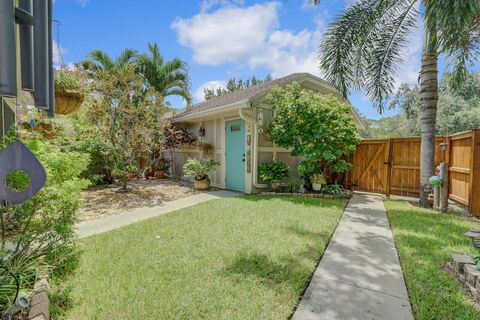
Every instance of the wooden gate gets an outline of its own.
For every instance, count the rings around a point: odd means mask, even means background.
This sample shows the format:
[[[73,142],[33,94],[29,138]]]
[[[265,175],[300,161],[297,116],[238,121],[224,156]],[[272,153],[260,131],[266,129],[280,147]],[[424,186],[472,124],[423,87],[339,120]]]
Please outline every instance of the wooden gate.
[[[353,156],[352,162],[353,168],[346,177],[344,185],[348,188],[352,187],[355,190],[412,197],[419,197],[420,171],[420,149],[421,141],[420,137],[367,140],[362,140]],[[449,163],[449,198],[468,207],[473,215],[480,216],[480,129],[447,136],[440,136],[436,137],[435,154],[435,164],[437,165],[443,162]],[[445,143],[443,149],[441,143]]]
[[[356,190],[381,193],[388,193],[389,165],[389,154],[390,144],[389,140],[365,140],[358,146],[353,159],[353,164],[352,181],[354,189]]]

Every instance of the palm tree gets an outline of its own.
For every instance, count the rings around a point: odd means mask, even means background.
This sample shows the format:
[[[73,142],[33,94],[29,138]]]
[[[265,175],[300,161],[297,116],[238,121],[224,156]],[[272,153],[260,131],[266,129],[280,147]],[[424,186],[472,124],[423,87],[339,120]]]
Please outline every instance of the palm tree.
[[[165,61],[160,52],[157,43],[147,45],[149,46],[150,55],[145,54],[140,56],[138,60],[138,64],[140,71],[146,79],[148,84],[152,87],[163,97],[175,95],[184,98],[189,105],[191,101],[190,88],[190,80],[188,74],[187,64],[179,58],[175,58],[169,61]]]
[[[429,178],[434,172],[435,124],[436,120],[438,89],[438,55],[444,55],[453,67],[453,84],[459,84],[466,75],[468,66],[479,53],[480,35],[480,0],[358,0],[343,11],[328,28],[320,47],[320,66],[327,79],[341,90],[346,97],[350,90],[365,89],[367,96],[372,99],[380,113],[384,111],[386,104],[394,89],[394,74],[404,58],[405,49],[408,44],[408,36],[415,31],[419,21],[423,24],[424,39],[419,80],[420,89],[421,121],[420,201],[422,206],[428,206]],[[317,5],[320,0],[311,0]]]
[[[87,55],[88,59],[80,63],[81,68],[93,74],[101,70],[104,71],[111,71],[117,69],[121,69],[127,66],[132,64],[138,56],[138,52],[132,49],[126,48],[115,58],[111,57],[102,50],[95,50],[91,52]]]

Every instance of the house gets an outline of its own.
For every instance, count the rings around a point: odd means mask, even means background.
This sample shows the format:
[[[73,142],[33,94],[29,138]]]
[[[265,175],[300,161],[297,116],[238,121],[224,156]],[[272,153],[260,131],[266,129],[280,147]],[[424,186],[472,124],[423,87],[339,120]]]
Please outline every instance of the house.
[[[29,106],[44,110],[49,116],[53,116],[54,104],[54,85],[52,57],[53,53],[52,26],[52,15],[53,1],[11,0],[1,0],[0,5],[0,140],[6,135],[15,123],[18,110]]]
[[[202,102],[175,114],[171,121],[174,126],[187,128],[189,132],[198,133],[197,137],[200,142],[213,144],[215,151],[208,157],[221,162],[210,178],[213,187],[237,190],[247,193],[254,193],[268,186],[259,181],[257,172],[258,164],[272,162],[275,158],[290,165],[291,175],[297,175],[297,167],[302,158],[291,156],[290,151],[277,146],[262,135],[265,125],[271,121],[273,116],[272,107],[265,102],[265,97],[274,86],[281,86],[295,82],[306,88],[322,94],[330,94],[342,100],[342,94],[326,81],[307,73],[295,73],[287,76],[263,83]],[[190,146],[182,149],[175,156],[175,162],[176,172],[180,172],[183,165],[188,158],[205,156],[195,147]],[[365,126],[352,106],[352,115],[353,119],[360,129]]]

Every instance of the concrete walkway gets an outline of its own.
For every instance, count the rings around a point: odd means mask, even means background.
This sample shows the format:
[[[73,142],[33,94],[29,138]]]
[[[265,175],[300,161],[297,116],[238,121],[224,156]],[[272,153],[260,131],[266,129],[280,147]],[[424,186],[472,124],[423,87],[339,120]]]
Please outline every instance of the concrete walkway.
[[[168,213],[172,211],[178,210],[211,200],[238,196],[240,193],[224,190],[215,191],[197,194],[184,198],[168,202],[160,206],[136,209],[122,214],[114,215],[99,219],[83,222],[76,225],[77,235],[82,238],[105,232],[131,224],[147,219]]]
[[[334,234],[294,315],[292,320],[337,320],[341,319],[349,320],[384,319],[393,320],[400,319],[413,320],[411,309],[403,276],[393,238],[382,199],[377,195],[356,195],[350,202]]]

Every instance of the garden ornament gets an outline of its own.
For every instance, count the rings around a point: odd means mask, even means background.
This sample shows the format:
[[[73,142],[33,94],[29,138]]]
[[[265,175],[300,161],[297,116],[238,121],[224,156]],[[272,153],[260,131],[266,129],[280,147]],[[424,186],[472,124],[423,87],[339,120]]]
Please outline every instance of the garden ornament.
[[[480,230],[469,230],[468,232],[464,233],[465,236],[470,237],[472,241],[472,245],[480,252]],[[480,270],[480,254],[474,256],[474,258],[476,262],[476,266],[477,270]]]
[[[22,143],[19,141],[15,140],[2,152],[0,154],[0,200],[5,201],[9,203],[16,204],[22,203],[28,200],[38,193],[45,183],[46,179],[46,172],[42,165],[32,152]],[[7,175],[14,171],[24,171],[29,177],[30,181],[28,186],[23,191],[16,192],[9,189],[5,182]]]

